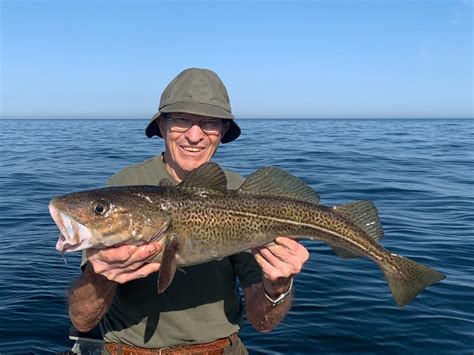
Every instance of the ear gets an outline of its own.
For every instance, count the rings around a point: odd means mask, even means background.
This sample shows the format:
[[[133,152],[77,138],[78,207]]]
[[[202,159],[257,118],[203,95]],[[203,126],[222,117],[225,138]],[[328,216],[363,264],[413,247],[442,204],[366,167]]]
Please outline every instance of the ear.
[[[164,119],[162,117],[158,117],[156,120],[156,123],[161,134],[164,139],[166,132],[166,126],[165,128],[166,123]]]

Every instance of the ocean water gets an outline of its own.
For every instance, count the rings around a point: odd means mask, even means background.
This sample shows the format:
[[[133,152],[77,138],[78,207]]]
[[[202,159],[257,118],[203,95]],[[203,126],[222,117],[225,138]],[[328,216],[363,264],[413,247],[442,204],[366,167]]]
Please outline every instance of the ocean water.
[[[237,141],[222,145],[214,160],[228,169],[247,175],[259,167],[271,165],[283,168],[303,179],[321,194],[321,204],[332,205],[360,199],[372,199],[378,207],[385,232],[382,244],[391,251],[408,257],[444,272],[448,279],[428,288],[410,304],[401,310],[395,305],[381,271],[368,259],[342,260],[336,256],[321,242],[302,241],[312,254],[302,273],[296,278],[294,306],[284,321],[272,333],[259,334],[247,323],[240,333],[251,353],[441,353],[472,354],[474,346],[474,122],[470,120],[239,120],[243,133]],[[127,165],[160,153],[164,146],[160,139],[148,139],[143,135],[146,120],[2,120],[0,127],[0,353],[48,353],[68,350],[72,344],[68,339],[69,320],[67,315],[66,294],[71,281],[78,276],[80,253],[69,253],[64,260],[54,249],[59,232],[49,216],[47,205],[52,196],[102,186],[107,177]]]

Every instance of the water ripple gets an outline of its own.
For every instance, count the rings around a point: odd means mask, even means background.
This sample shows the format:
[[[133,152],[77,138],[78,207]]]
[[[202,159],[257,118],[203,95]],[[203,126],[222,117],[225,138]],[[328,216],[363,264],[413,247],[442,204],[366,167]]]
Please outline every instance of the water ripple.
[[[341,260],[323,243],[302,241],[312,254],[302,273],[296,278],[294,306],[284,322],[269,334],[256,333],[247,323],[240,333],[251,353],[472,353],[474,342],[474,188],[473,120],[239,120],[243,133],[237,142],[222,145],[215,159],[228,169],[247,175],[259,167],[269,165],[281,167],[299,176],[320,193],[323,205],[336,205],[359,199],[371,199],[377,204],[385,231],[382,245],[391,251],[414,259],[446,273],[447,279],[426,289],[414,302],[401,310],[395,305],[382,273],[370,260]],[[111,174],[131,163],[143,160],[162,151],[164,143],[159,139],[147,140],[142,133],[146,120],[88,121],[65,120],[20,121],[0,121],[0,233],[0,353],[46,353],[67,350],[70,345],[66,337],[69,326],[66,301],[67,288],[79,272],[80,255],[68,255],[65,262],[55,251],[54,246],[58,233],[48,214],[47,203],[52,196],[82,189],[100,187]],[[27,328],[25,324],[42,324]]]

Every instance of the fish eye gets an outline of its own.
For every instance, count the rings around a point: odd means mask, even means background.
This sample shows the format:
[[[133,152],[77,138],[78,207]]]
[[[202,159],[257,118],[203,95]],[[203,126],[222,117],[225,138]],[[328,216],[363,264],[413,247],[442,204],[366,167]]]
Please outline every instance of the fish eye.
[[[95,214],[100,215],[104,215],[108,210],[108,203],[105,201],[98,201],[92,204],[92,210]]]

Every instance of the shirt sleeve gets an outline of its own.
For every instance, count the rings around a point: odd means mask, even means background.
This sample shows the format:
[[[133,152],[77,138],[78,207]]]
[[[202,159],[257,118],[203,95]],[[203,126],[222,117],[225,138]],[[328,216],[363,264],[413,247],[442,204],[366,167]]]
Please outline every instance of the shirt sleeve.
[[[232,265],[235,273],[239,280],[240,284],[243,289],[248,287],[253,284],[262,282],[262,271],[259,265],[256,261],[253,255],[249,251],[245,251],[237,254],[231,255],[229,258],[230,262]]]

